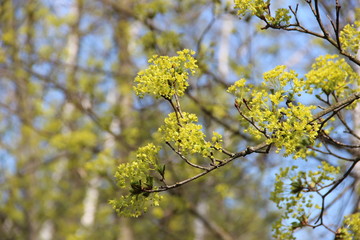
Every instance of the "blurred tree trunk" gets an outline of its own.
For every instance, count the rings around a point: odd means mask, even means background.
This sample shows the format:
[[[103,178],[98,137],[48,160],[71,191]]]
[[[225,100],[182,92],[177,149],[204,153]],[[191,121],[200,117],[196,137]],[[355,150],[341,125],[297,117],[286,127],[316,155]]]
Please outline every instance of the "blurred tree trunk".
[[[115,97],[116,101],[113,105],[119,107],[119,116],[115,116],[111,125],[119,132],[123,135],[126,141],[126,133],[123,133],[128,129],[130,129],[133,121],[132,117],[132,108],[133,104],[131,90],[132,92],[132,84],[135,73],[134,70],[134,65],[131,59],[131,55],[129,51],[129,46],[132,41],[136,40],[132,38],[131,31],[132,25],[128,17],[118,12],[117,20],[114,24],[115,33],[114,38],[115,45],[118,49],[118,53],[117,60],[118,58],[117,67],[121,77],[116,78],[117,88],[113,89],[111,94]],[[120,234],[117,240],[134,240],[134,235],[130,219],[122,218],[120,221]],[[131,150],[124,147],[118,156],[121,162],[128,161]],[[118,3],[120,8],[131,9],[132,0],[124,0],[119,2]]]

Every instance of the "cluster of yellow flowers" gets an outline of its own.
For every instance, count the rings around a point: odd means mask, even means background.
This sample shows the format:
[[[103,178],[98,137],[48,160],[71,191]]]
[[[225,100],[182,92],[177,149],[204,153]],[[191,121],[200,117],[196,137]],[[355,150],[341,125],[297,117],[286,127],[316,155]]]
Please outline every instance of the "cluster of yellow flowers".
[[[155,171],[159,168],[157,159],[157,155],[160,149],[160,148],[151,143],[138,149],[135,160],[128,163],[120,164],[115,175],[119,187],[125,189],[131,193],[123,196],[119,199],[110,201],[110,203],[120,214],[124,216],[137,217],[147,210],[149,206],[158,206],[161,196],[157,193],[149,194],[144,190],[152,190],[157,188],[153,184],[153,178],[150,174],[151,171]]]
[[[360,21],[355,21],[355,23],[353,24],[347,24],[340,33],[340,41],[343,49],[353,55],[354,55],[358,52],[360,45],[360,33],[359,29],[360,25]]]
[[[234,1],[235,5],[235,9],[239,10],[238,11],[237,14],[241,17],[245,16],[248,13],[252,15],[256,16],[261,19],[274,26],[285,26],[289,25],[289,22],[291,18],[289,10],[284,8],[280,8],[276,10],[275,15],[276,16],[272,16],[269,9],[270,5],[270,0],[236,0]]]
[[[157,98],[163,97],[170,100],[175,95],[180,96],[184,95],[185,90],[189,86],[188,82],[189,74],[195,74],[195,72],[198,67],[195,60],[192,56],[196,52],[185,49],[176,53],[179,55],[173,57],[165,56],[159,56],[155,55],[149,60],[150,66],[146,69],[139,72],[135,80],[137,84],[134,88],[135,92],[140,98],[147,94],[151,95]]]
[[[283,156],[293,155],[293,158],[301,158],[305,159],[312,153],[308,148],[314,145],[322,122],[314,121],[313,112],[317,107],[298,102],[298,97],[305,93],[312,93],[316,88],[320,95],[345,97],[355,91],[353,86],[360,83],[359,77],[345,61],[336,55],[326,55],[316,59],[311,69],[303,78],[299,78],[295,71],[289,70],[284,66],[278,66],[263,74],[263,83],[258,86],[247,84],[246,79],[241,79],[228,88],[228,92],[236,97],[236,107],[240,114],[246,131],[257,139],[262,140],[277,147],[277,152],[284,150]],[[137,84],[134,88],[137,95],[142,98],[146,94],[158,98],[164,98],[171,101],[174,112],[170,113],[156,133],[159,137],[161,143],[167,143],[184,158],[191,154],[199,154],[206,158],[212,158],[215,151],[222,151],[222,136],[214,132],[211,141],[207,141],[204,133],[196,115],[181,111],[178,98],[175,99],[178,108],[173,105],[172,99],[183,95],[188,85],[189,74],[194,74],[197,68],[196,61],[192,56],[194,52],[186,49],[178,52],[178,56],[171,57],[161,56],[154,56],[149,60],[150,66],[139,73],[135,80]],[[313,196],[306,192],[316,192],[316,188],[334,180],[334,176],[339,173],[339,169],[323,162],[319,171],[299,171],[295,172],[297,167],[287,168],[280,171],[276,178],[275,188],[270,197],[279,207],[286,210],[278,222],[274,224],[274,237],[282,239],[294,239],[292,233],[294,229],[305,226],[309,215],[309,209],[314,207],[312,200]],[[158,163],[157,155],[161,148],[151,143],[137,150],[136,160],[120,165],[116,174],[118,185],[131,193],[111,202],[114,207],[121,215],[137,217],[151,206],[158,205],[161,198],[157,192],[150,192],[158,189],[153,182],[153,177],[156,172],[160,174],[160,179],[164,177],[165,168]],[[347,220],[352,227],[358,221],[358,217],[354,216]],[[244,1],[249,5],[247,9],[260,10],[249,6],[256,2],[267,3],[263,1]],[[290,226],[285,222],[292,219],[296,219]],[[348,229],[342,229],[345,237]],[[284,183],[288,180],[290,188]],[[236,4],[244,2],[240,0]]]
[[[261,86],[257,89],[252,85],[246,85],[246,81],[242,79],[238,81],[227,91],[235,95],[240,106],[239,108],[244,117],[250,122],[252,127],[250,127],[245,130],[258,139],[265,138],[268,144],[274,143],[278,150],[285,149],[285,155],[294,154],[294,158],[306,158],[307,154],[307,146],[312,145],[316,139],[318,128],[318,123],[308,124],[312,119],[312,115],[311,110],[315,109],[315,106],[306,106],[300,103],[293,103],[295,96],[299,96],[304,89],[301,86],[302,79],[298,79],[297,75],[293,70],[287,71],[285,66],[278,66],[272,70],[263,74],[264,81]]]
[[[273,224],[274,238],[279,239],[296,239],[292,236],[295,229],[304,227],[308,223],[311,213],[315,212],[314,209],[321,209],[321,207],[313,203],[314,199],[314,194],[325,185],[331,183],[340,172],[340,167],[334,167],[326,162],[322,162],[318,167],[319,171],[295,171],[299,168],[296,166],[280,169],[280,171],[276,176],[276,180],[274,190],[271,194],[270,199],[276,204],[279,209],[285,209],[280,218]],[[293,221],[290,225],[288,224],[289,220]]]
[[[176,148],[183,154],[190,154],[199,153],[205,157],[210,156],[210,151],[211,143],[206,141],[205,140],[205,134],[201,130],[202,126],[194,123],[198,121],[197,115],[184,112],[182,114],[179,118],[179,123],[176,116],[177,113],[173,112],[164,120],[164,125],[159,128],[159,133],[161,134],[161,138],[163,142],[167,142],[174,143]]]
[[[326,55],[318,57],[312,65],[312,70],[306,74],[305,89],[311,94],[314,88],[320,89],[326,94],[333,93],[340,97],[343,97],[353,92],[357,91],[355,86],[360,84],[360,77],[343,58],[341,58],[337,55]]]
[[[157,206],[162,197],[157,193],[148,191],[159,189],[153,183],[154,174],[160,174],[159,179],[164,178],[165,168],[158,163],[157,158],[160,147],[151,143],[137,150],[136,159],[128,163],[120,164],[115,176],[119,187],[124,189],[130,193],[119,198],[121,199],[109,201],[120,215],[136,217],[147,210],[149,206]],[[139,73],[135,80],[137,84],[134,89],[139,98],[147,94],[158,98],[162,97],[166,99],[170,100],[175,96],[179,97],[183,95],[188,85],[188,80],[189,74],[194,74],[197,68],[196,61],[192,56],[194,52],[187,49],[177,52],[178,56],[171,57],[163,56],[154,56],[149,60],[150,66]],[[178,153],[184,156],[185,155],[198,153],[204,157],[212,158],[212,151],[217,150],[221,151],[222,136],[214,131],[211,141],[205,141],[206,136],[202,131],[202,125],[196,124],[198,121],[197,115],[177,110],[168,115],[163,124],[158,130],[156,135],[160,136],[159,141],[163,143],[171,144]]]

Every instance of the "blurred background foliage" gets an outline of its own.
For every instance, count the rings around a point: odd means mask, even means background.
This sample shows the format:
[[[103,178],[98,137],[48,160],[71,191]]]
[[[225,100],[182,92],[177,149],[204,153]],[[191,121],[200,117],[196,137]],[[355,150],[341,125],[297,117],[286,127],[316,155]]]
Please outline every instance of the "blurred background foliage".
[[[233,82],[243,77],[258,84],[262,73],[282,63],[301,72],[306,71],[315,57],[322,53],[335,51],[328,46],[303,35],[283,33],[278,31],[261,31],[257,21],[247,17],[240,21],[234,12],[232,0],[184,0],[180,1],[160,0],[54,0],[2,0],[0,4],[0,225],[0,238],[5,240],[22,239],[36,240],[61,239],[114,239],[118,240],[153,239],[209,240],[214,239],[270,239],[270,227],[278,213],[268,200],[273,181],[273,174],[282,160],[271,155],[259,155],[240,160],[182,188],[165,193],[163,203],[137,219],[119,218],[107,202],[122,195],[117,187],[113,176],[118,164],[134,158],[134,150],[152,140],[155,132],[171,109],[163,101],[146,97],[140,100],[133,94],[133,80],[139,70],[145,67],[147,58],[154,54],[172,56],[176,51],[186,48],[195,50],[200,69],[198,75],[192,79],[182,105],[185,111],[197,114],[206,134],[210,136],[215,130],[223,134],[225,147],[236,151],[256,142],[240,128],[231,96],[225,91]],[[193,170],[174,171],[183,164],[171,151],[161,151],[162,160],[168,163],[167,179],[178,181],[193,175]],[[351,7],[354,1],[342,3]],[[351,20],[354,14],[350,11],[347,16]]]

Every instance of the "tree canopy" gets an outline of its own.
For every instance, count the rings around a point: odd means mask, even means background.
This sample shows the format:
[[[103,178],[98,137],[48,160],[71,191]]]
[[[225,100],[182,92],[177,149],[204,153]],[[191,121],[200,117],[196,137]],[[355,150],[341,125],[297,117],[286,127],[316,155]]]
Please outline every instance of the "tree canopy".
[[[1,162],[0,235],[4,239],[196,239],[306,239],[312,237],[324,239],[360,239],[360,54],[359,8],[357,1],[338,1],[300,0],[293,2],[262,0],[207,1],[197,0],[169,1],[164,0],[28,1],[4,1],[0,5],[0,93],[0,150]]]

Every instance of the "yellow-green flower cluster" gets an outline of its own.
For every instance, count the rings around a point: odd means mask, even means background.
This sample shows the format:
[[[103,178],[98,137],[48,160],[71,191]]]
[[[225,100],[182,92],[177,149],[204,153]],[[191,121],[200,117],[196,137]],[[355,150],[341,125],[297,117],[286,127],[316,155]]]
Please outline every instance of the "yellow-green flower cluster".
[[[205,134],[201,131],[202,127],[201,125],[197,124],[198,120],[197,116],[194,114],[183,112],[182,115],[177,117],[176,113],[174,112],[169,114],[167,118],[164,121],[164,125],[160,127],[158,131],[161,135],[161,140],[165,142],[174,143],[175,148],[179,150],[183,154],[190,154],[199,153],[206,157],[210,155],[211,143],[205,141]],[[217,139],[219,138],[215,136]]]
[[[343,227],[338,231],[342,238],[341,239],[347,240],[360,239],[360,213],[356,213],[345,217],[344,224],[345,226]]]
[[[317,192],[318,189],[334,180],[336,175],[339,174],[340,169],[338,167],[334,167],[323,161],[319,167],[318,165],[319,171],[312,171],[306,172],[302,171],[296,172],[298,168],[296,165],[290,168],[280,169],[280,173],[276,175],[276,180],[274,190],[271,194],[270,199],[276,204],[279,209],[284,209],[284,211],[280,218],[273,226],[274,239],[294,239],[292,234],[295,229],[303,227],[308,223],[309,213],[315,210],[315,208],[319,209],[320,207],[313,204],[313,196],[310,192]],[[289,226],[289,220],[293,220]]]
[[[316,59],[314,64],[312,64],[312,70],[306,74],[305,89],[312,93],[314,87],[321,89],[326,94],[334,93],[339,96],[342,97],[356,90],[354,86],[358,83],[360,83],[360,78],[357,74],[345,60],[337,55],[324,55],[326,56],[321,56]]]
[[[110,203],[118,214],[125,217],[138,217],[148,210],[149,207],[154,206],[158,206],[160,201],[161,201],[162,196],[161,196],[157,193],[153,193],[147,196],[143,195],[129,195],[121,196],[120,199],[116,200],[110,200]]]
[[[119,187],[127,190],[131,193],[118,199],[110,201],[110,202],[120,215],[137,217],[143,212],[145,212],[150,205],[158,205],[158,201],[160,200],[160,196],[156,193],[149,194],[143,189],[152,190],[156,188],[153,186],[151,173],[157,170],[159,167],[157,163],[157,155],[160,148],[151,143],[138,149],[135,160],[124,164],[120,164],[115,175]]]
[[[136,159],[133,161],[119,165],[118,169],[115,175],[119,187],[124,189],[127,185],[127,181],[132,180],[130,181],[137,180],[143,180],[145,183],[147,175],[150,170],[155,170],[157,167],[157,155],[160,148],[151,143],[145,146],[138,149],[136,155]]]
[[[192,56],[196,52],[186,49],[177,52],[177,56],[170,57],[168,56],[159,56],[155,55],[149,60],[150,66],[146,69],[139,72],[134,81],[138,84],[133,88],[139,97],[142,97],[147,94],[151,95],[157,98],[162,97],[170,99],[176,94],[178,96],[182,96],[189,85],[188,82],[189,74],[194,74],[198,67],[195,60]]]
[[[280,8],[276,10],[275,17],[273,17],[270,19],[270,23],[273,25],[278,26],[286,26],[290,24],[290,22],[289,22],[291,18],[289,9],[281,8]]]
[[[227,92],[231,93],[232,94],[236,97],[240,99],[242,99],[244,98],[246,94],[246,90],[248,89],[248,86],[246,86],[246,81],[245,79],[241,79],[237,81],[232,85],[228,88]]]
[[[213,136],[211,140],[212,143],[214,148],[217,150],[221,149],[222,147],[222,141],[223,143],[222,135],[216,132],[213,132]]]
[[[249,14],[254,15],[260,17],[265,15],[266,13],[267,8],[270,3],[270,0],[265,0],[267,1],[261,0],[236,0],[234,1],[235,7],[235,9],[239,9],[238,10],[237,14],[241,17],[245,16],[246,13],[251,13]]]
[[[284,26],[289,25],[289,22],[291,18],[289,10],[284,8],[280,8],[276,10],[275,15],[276,16],[272,16],[271,17],[269,8],[270,4],[270,0],[234,0],[235,8],[236,9],[238,10],[237,14],[241,17],[245,16],[248,13],[257,17],[261,19],[274,26]]]
[[[132,161],[132,162],[120,164],[116,172],[115,176],[117,180],[118,185],[120,188],[124,188],[128,185],[126,183],[129,179],[134,180],[143,180],[144,183],[146,179],[150,170],[155,170],[157,165],[156,160],[157,162],[157,153],[159,152],[160,148],[151,143],[145,146],[138,149],[136,153],[136,160]]]
[[[286,66],[282,65],[278,65],[272,70],[264,73],[263,76],[264,81],[262,85],[265,88],[269,88],[271,93],[270,99],[273,103],[277,104],[286,98],[292,102],[294,95],[301,96],[300,92],[304,91],[303,90],[303,80],[298,78],[298,74],[293,70],[286,71]],[[290,83],[290,90],[285,91],[285,87],[289,85]],[[279,99],[276,102],[275,99]]]
[[[264,81],[261,87],[257,88],[251,85],[247,85],[245,80],[241,79],[228,89],[228,91],[238,97],[237,101],[241,107],[242,114],[247,117],[248,121],[252,121],[252,126],[245,130],[258,139],[262,138],[266,135],[268,144],[273,143],[278,149],[285,148],[285,155],[294,154],[295,158],[304,158],[308,155],[307,146],[312,145],[316,138],[319,127],[317,123],[308,124],[312,119],[312,115],[311,110],[315,109],[315,106],[306,106],[300,103],[293,103],[295,95],[300,95],[303,90],[303,80],[299,79],[294,71],[286,71],[286,66],[279,66],[268,72],[264,73]]]
[[[274,116],[279,116],[280,120],[270,122],[267,126],[268,130],[273,133],[271,138],[266,141],[269,143],[274,143],[278,149],[285,148],[285,156],[292,154],[294,155],[294,158],[305,158],[310,154],[307,150],[307,146],[313,145],[317,136],[317,133],[319,129],[318,123],[308,124],[313,118],[311,110],[317,108],[314,106],[306,106],[300,103],[293,105],[290,103],[288,107],[279,108],[276,114],[270,117],[274,118]]]
[[[360,30],[359,32],[360,25],[360,21],[355,21],[355,23],[353,24],[347,24],[340,33],[340,41],[342,49],[343,49],[351,54],[355,55],[358,51],[360,46]]]
[[[276,174],[276,181],[274,186],[274,190],[275,191],[271,192],[270,199],[276,204],[279,209],[285,209],[285,210],[279,219],[274,223],[272,227],[273,235],[274,239],[294,239],[293,232],[296,227],[295,225],[299,224],[298,227],[301,227],[301,221],[306,220],[308,213],[306,212],[306,208],[312,207],[311,199],[312,195],[309,200],[304,197],[303,193],[301,193],[302,188],[299,187],[300,191],[291,193],[291,189],[288,182],[287,184],[285,180],[289,180],[289,173],[294,171],[299,167],[293,166],[290,168],[280,169],[280,173]],[[304,172],[300,172],[298,176],[294,176],[290,181],[296,183],[299,176],[303,176]],[[296,221],[292,222],[292,226],[285,223],[289,219],[295,219]]]

